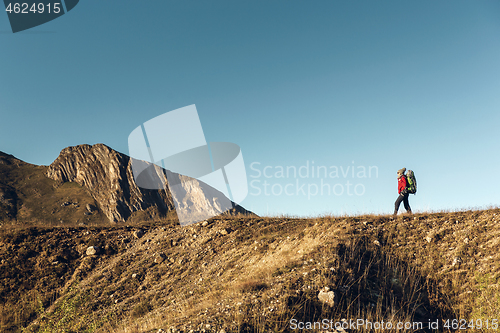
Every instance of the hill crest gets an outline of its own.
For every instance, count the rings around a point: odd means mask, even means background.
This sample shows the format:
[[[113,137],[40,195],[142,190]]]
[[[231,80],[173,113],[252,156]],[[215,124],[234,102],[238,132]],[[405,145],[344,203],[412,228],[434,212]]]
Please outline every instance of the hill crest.
[[[165,220],[138,226],[128,226],[1,229],[0,251],[2,287],[0,294],[0,327],[10,333],[22,324],[27,332],[53,332],[58,330],[120,333],[133,332],[222,332],[293,331],[292,323],[316,322],[326,318],[340,323],[342,318],[395,323],[439,321],[439,332],[450,332],[444,325],[454,319],[474,320],[499,317],[500,304],[498,297],[500,272],[498,247],[500,236],[500,209],[481,211],[417,214],[392,220],[387,216],[327,217],[311,219],[240,217],[216,218],[184,228]],[[406,332],[437,332],[425,329],[407,329]],[[362,328],[354,331],[369,332],[373,330]],[[20,315],[14,318],[12,308]],[[331,328],[328,332],[342,332]]]

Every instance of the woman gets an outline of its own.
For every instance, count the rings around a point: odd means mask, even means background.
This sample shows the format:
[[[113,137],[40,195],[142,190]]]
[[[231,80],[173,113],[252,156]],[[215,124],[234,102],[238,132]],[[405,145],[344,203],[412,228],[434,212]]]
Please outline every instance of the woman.
[[[395,208],[393,216],[395,218],[397,215],[401,202],[403,202],[405,208],[408,214],[411,214],[412,212],[409,204],[408,199],[409,194],[407,190],[407,180],[405,174],[406,168],[403,168],[397,171],[398,185],[398,191],[399,195],[395,203]]]

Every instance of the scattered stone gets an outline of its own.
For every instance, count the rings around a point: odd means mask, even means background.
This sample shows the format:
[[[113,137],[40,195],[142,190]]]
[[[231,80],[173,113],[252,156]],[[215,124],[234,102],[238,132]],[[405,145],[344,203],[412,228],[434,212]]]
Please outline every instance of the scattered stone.
[[[167,257],[164,253],[160,253],[155,259],[154,262],[157,263],[161,263],[167,259]]]
[[[97,208],[93,205],[89,204],[86,205],[86,210],[90,213],[94,212],[96,209]]]
[[[319,291],[318,298],[321,302],[326,304],[332,307],[335,305],[335,294],[334,292],[329,290],[329,287],[324,287]]]
[[[461,257],[455,257],[453,260],[452,265],[453,267],[457,265],[460,265],[463,261]]]
[[[469,244],[469,238],[465,238],[464,241],[465,244]]]
[[[86,255],[95,255],[99,253],[99,247],[95,246],[92,246],[88,247],[86,251]]]
[[[132,276],[132,278],[137,278],[138,276],[138,274],[137,273],[133,273]]]
[[[72,203],[65,201],[67,202],[63,202],[61,205],[61,207],[65,207],[70,205]]]
[[[223,228],[220,232],[221,235],[228,235],[230,231],[229,229]]]
[[[430,231],[425,238],[425,240],[429,243],[434,242],[438,240],[438,235],[434,232],[436,231]]]
[[[209,222],[206,220],[204,221],[200,224],[204,227],[208,226]]]
[[[137,230],[133,232],[133,236],[138,239],[142,237],[144,235],[144,231],[142,229],[138,229],[140,230]]]
[[[375,245],[380,247],[381,245],[379,241],[378,240],[374,240],[373,242]]]

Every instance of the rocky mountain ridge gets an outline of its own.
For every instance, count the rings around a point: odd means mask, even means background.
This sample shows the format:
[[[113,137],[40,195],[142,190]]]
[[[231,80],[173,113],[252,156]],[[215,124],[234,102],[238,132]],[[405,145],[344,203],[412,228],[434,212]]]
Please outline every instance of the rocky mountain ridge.
[[[131,168],[131,159],[127,156],[115,151],[102,143],[94,145],[80,145],[63,149],[58,157],[48,168],[46,176],[60,183],[69,182],[75,182],[89,190],[98,207],[111,222],[124,222],[134,211],[144,211],[149,209],[153,215],[164,215],[169,211],[175,210],[171,194],[166,190],[147,190],[139,188],[134,181]]]
[[[81,223],[104,220],[111,222],[123,222],[133,218],[140,220],[162,217],[178,213],[196,216],[214,216],[224,213],[218,200],[227,200],[222,193],[213,196],[214,190],[207,185],[195,179],[188,182],[180,195],[173,196],[168,187],[167,174],[172,181],[185,180],[186,176],[173,173],[153,165],[149,170],[165,185],[164,189],[151,190],[139,187],[134,180],[132,169],[133,159],[103,144],[89,145],[85,144],[63,149],[55,161],[49,166],[36,166],[22,161],[4,153],[0,153],[0,220],[49,220],[63,223],[67,220],[81,220]],[[236,205],[230,213],[250,213],[240,206]],[[180,209],[176,212],[176,203]]]

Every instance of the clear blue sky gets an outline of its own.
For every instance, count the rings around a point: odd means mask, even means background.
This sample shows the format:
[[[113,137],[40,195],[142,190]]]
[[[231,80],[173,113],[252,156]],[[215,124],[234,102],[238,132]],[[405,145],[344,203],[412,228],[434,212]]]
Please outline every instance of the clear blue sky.
[[[0,15],[0,149],[30,163],[49,165],[58,155],[60,150],[70,145],[104,143],[121,152],[128,153],[127,137],[134,128],[153,117],[187,105],[196,104],[207,142],[225,141],[236,143],[241,147],[248,175],[249,196],[240,204],[258,214],[283,214],[307,216],[329,213],[390,213],[397,195],[396,171],[403,167],[415,170],[419,186],[417,195],[409,198],[414,211],[483,207],[500,204],[500,158],[498,153],[500,114],[500,1],[299,1],[293,0],[253,1],[163,1],[82,1],[69,13],[53,21],[27,31],[12,34],[6,13]],[[279,166],[292,170],[313,163],[331,171],[338,167],[338,178],[326,176],[304,178],[289,173],[289,178],[280,178]],[[354,166],[357,173],[342,175],[341,171]],[[357,172],[366,167],[366,178]],[[337,193],[326,193],[326,185]],[[265,195],[264,180],[269,184]]]

